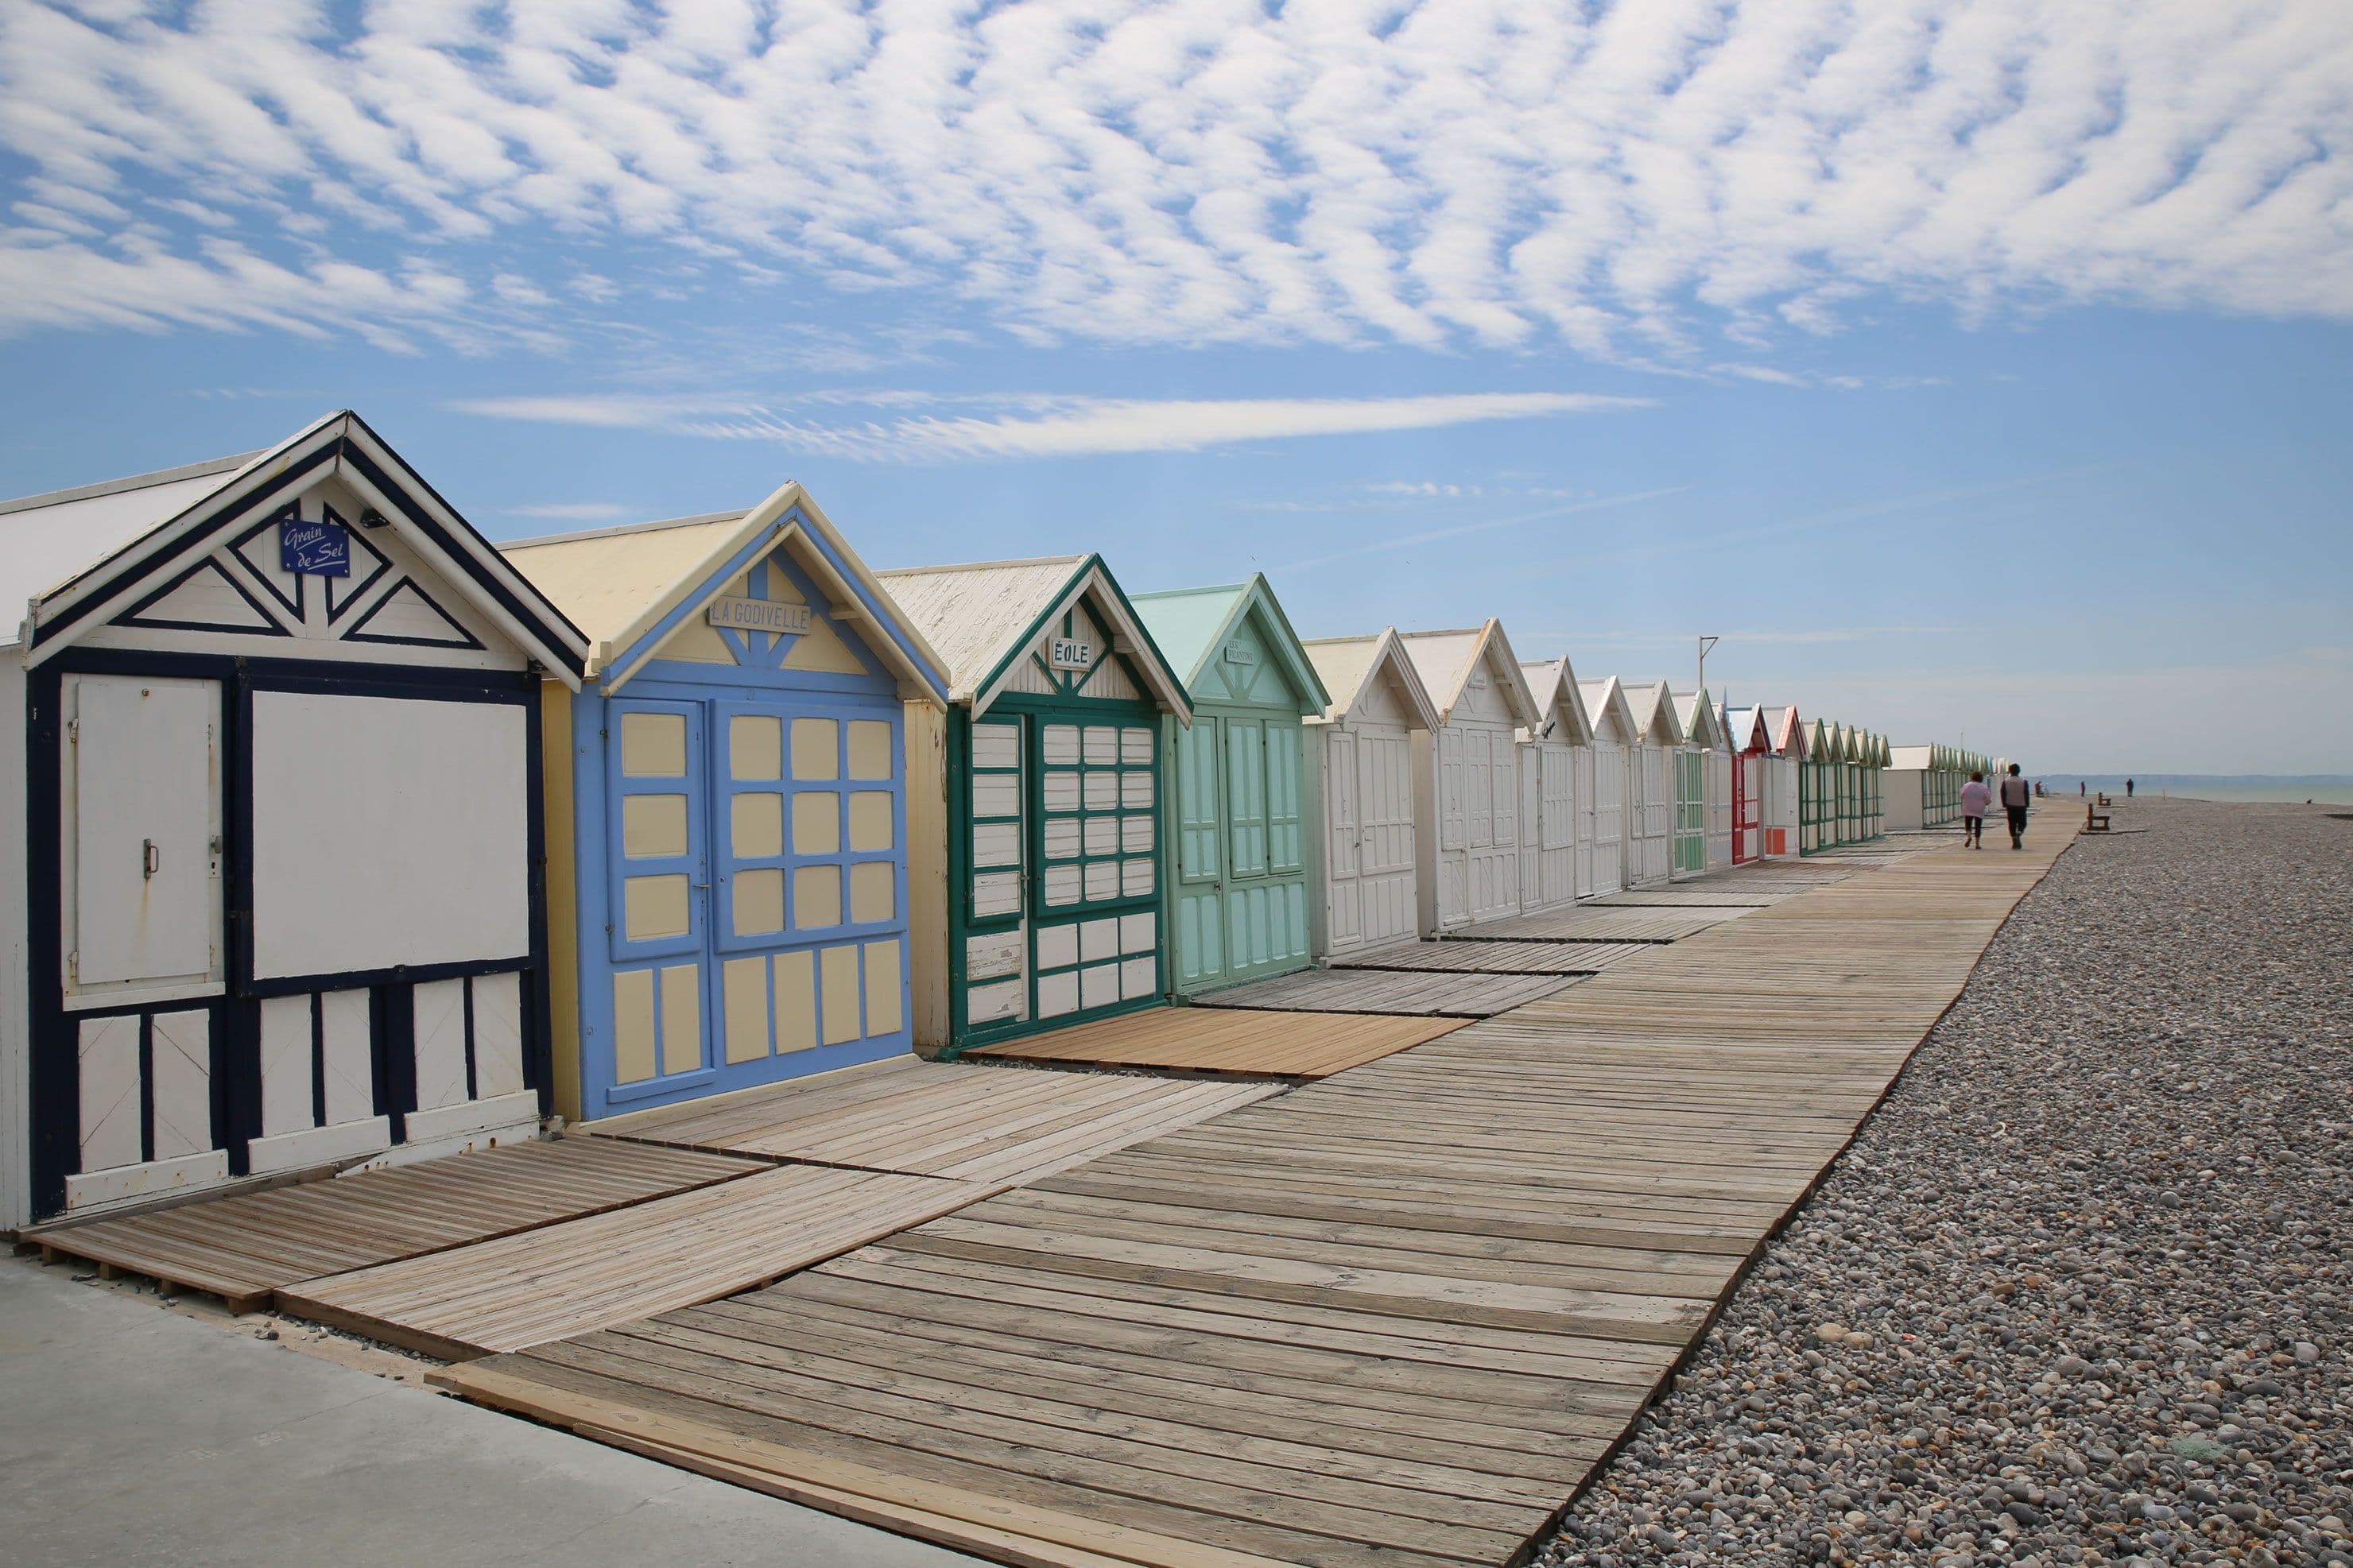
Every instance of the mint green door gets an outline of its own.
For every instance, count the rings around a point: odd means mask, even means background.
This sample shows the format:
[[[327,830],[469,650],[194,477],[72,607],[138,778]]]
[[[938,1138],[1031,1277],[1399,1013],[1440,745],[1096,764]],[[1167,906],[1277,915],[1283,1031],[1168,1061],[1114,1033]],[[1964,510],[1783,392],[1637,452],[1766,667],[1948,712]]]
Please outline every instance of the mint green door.
[[[1704,869],[1706,805],[1704,792],[1704,753],[1681,751],[1676,755],[1672,868],[1677,874],[1699,872]]]
[[[1173,893],[1176,990],[1188,994],[1303,968],[1308,961],[1305,850],[1301,774],[1303,727],[1294,714],[1200,711],[1176,740]]]

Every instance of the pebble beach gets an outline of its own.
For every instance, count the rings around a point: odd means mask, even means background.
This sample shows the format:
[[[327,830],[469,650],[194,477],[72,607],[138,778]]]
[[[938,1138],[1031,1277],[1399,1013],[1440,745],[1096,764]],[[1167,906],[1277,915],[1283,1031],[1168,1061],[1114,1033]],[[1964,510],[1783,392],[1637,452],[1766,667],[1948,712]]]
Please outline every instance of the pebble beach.
[[[2318,808],[2171,801],[2118,805],[2116,834],[2078,842],[2005,925],[1958,1000],[1813,1196],[1766,1250],[1698,1351],[1538,1555],[1556,1568],[1630,1568],[1653,1563],[2353,1564],[2353,824]]]

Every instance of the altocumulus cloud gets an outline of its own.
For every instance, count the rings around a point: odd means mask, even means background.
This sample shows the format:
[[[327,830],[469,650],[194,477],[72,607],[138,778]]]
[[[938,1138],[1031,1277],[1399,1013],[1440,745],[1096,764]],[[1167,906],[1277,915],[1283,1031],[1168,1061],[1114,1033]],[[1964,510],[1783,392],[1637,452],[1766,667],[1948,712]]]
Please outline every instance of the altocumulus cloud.
[[[716,437],[770,441],[797,450],[858,460],[910,461],[1063,457],[1106,453],[1189,451],[1256,440],[1422,429],[1499,420],[1651,407],[1650,400],[1570,393],[1494,393],[1382,398],[1158,400],[1042,396],[957,399],[960,403],[1013,405],[980,413],[902,413],[860,422],[816,417],[800,408],[719,400],[617,395],[528,396],[461,400],[452,407],[480,416],[603,427],[637,427]],[[946,400],[898,392],[824,392],[803,401],[817,407],[863,403],[878,407]]]
[[[2316,0],[1651,0],[1617,5],[1391,4],[1037,0],[984,7],[707,0],[665,8],[617,0],[497,5],[311,0],[174,7],[0,0],[0,144],[26,166],[0,237],[0,325],[257,326],[545,344],[570,267],[533,252],[581,239],[608,246],[598,274],[634,286],[625,252],[675,288],[674,262],[738,291],[776,278],[944,299],[1029,340],[1155,343],[1290,341],[1536,347],[1705,365],[1705,339],[1834,331],[1856,297],[1886,289],[1983,310],[2064,300],[2353,317],[2353,6]]]

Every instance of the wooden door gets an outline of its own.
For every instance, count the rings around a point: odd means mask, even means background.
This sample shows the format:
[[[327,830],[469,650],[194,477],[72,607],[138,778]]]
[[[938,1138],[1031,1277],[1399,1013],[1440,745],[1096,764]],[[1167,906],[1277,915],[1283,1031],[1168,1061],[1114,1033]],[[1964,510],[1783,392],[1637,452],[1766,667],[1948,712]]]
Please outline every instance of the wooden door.
[[[1536,908],[1542,901],[1542,852],[1541,848],[1543,760],[1544,748],[1540,742],[1517,744],[1514,752],[1519,820],[1527,829],[1521,834],[1518,878],[1523,893],[1522,910]]]
[[[1375,946],[1417,935],[1418,919],[1412,750],[1406,731],[1400,727],[1369,726],[1357,731],[1357,815],[1361,826],[1358,883],[1361,891],[1359,946]]]
[[[1628,866],[1627,751],[1620,745],[1599,744],[1594,747],[1594,830],[1592,841],[1592,895],[1599,896],[1616,891],[1624,886]]]
[[[1326,876],[1326,948],[1340,952],[1359,945],[1363,939],[1361,869],[1364,848],[1357,737],[1338,724],[1324,727],[1324,774],[1327,831]]]
[[[132,676],[77,675],[67,678],[67,773],[60,838],[68,898],[65,931],[66,992],[69,997],[116,1000],[191,993],[222,980],[220,684],[211,680]]]
[[[1537,807],[1532,830],[1524,828],[1524,837],[1538,845],[1537,900],[1546,907],[1568,902],[1577,896],[1577,752],[1563,746],[1548,745],[1538,749]]]
[[[1574,895],[1579,899],[1595,896],[1595,821],[1596,757],[1599,748],[1591,742],[1574,751],[1576,803]]]
[[[1092,1015],[1152,1000],[1160,994],[1158,920],[1146,902],[1157,895],[1157,724],[1151,717],[1106,716],[1101,719],[1039,717],[1032,722],[1030,764],[1038,783],[1036,867],[1029,902],[1031,1018],[1038,1022]]]
[[[1221,898],[1227,864],[1221,807],[1219,721],[1202,714],[1190,726],[1176,731],[1175,764],[1176,878],[1174,954],[1180,988],[1213,983],[1227,971]]]

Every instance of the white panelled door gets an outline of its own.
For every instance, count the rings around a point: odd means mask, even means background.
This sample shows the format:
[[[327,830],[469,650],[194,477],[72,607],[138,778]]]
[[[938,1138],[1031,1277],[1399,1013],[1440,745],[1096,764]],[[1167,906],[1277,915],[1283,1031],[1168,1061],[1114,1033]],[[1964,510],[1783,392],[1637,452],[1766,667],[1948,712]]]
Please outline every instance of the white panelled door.
[[[1327,868],[1327,948],[1337,953],[1414,936],[1417,926],[1411,748],[1403,728],[1366,725],[1359,729],[1333,728],[1326,734],[1325,792],[1331,838]]]

